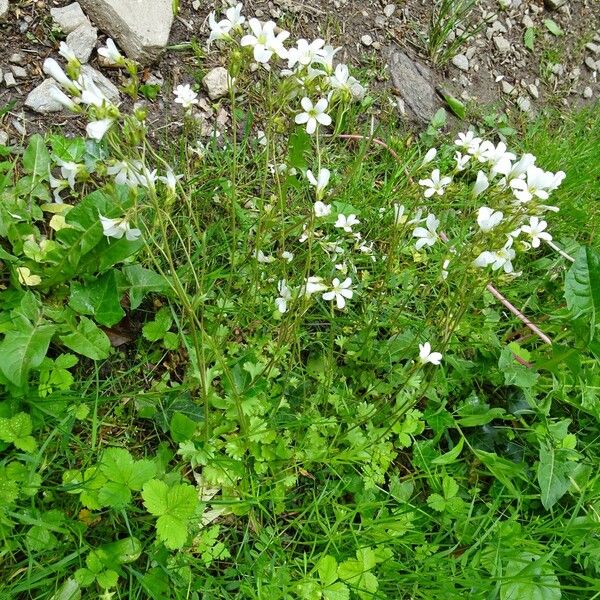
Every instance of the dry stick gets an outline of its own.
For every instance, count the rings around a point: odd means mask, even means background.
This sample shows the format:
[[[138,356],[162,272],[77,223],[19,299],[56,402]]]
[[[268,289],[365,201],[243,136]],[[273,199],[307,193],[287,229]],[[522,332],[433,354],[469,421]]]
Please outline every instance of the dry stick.
[[[512,304],[491,284],[487,284],[486,289],[497,299],[514,315],[520,320],[539,337],[543,341],[552,346],[552,340],[545,334],[520,311]],[[357,140],[369,140],[378,145],[385,148],[398,160],[400,160],[399,155],[383,141],[376,138],[372,138],[356,134],[339,134],[337,137],[344,139]],[[446,243],[450,240],[444,232],[440,232],[440,238]],[[561,251],[555,247],[560,254],[573,261],[573,259]],[[515,354],[515,358],[523,365],[526,361],[522,362]]]

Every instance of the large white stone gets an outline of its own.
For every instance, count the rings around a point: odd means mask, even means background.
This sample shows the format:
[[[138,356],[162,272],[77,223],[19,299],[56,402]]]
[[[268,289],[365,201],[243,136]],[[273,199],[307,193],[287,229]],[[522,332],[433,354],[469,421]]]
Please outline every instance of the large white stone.
[[[9,0],[0,0],[0,20],[1,20],[5,19],[8,13],[9,6],[8,1]]]
[[[167,45],[173,20],[172,0],[80,0],[83,7],[88,15],[100,29],[112,37],[129,57],[143,64],[151,62],[157,58]]]
[[[88,22],[82,24],[69,34],[66,39],[66,43],[73,51],[81,63],[87,63],[96,44],[97,40],[97,29]]]
[[[83,12],[78,2],[75,2],[64,7],[52,8],[50,12],[53,19],[65,34],[69,34],[74,31],[80,26],[84,24],[89,24],[89,20]]]
[[[48,78],[30,92],[25,101],[25,106],[39,113],[45,113],[58,112],[64,109],[63,105],[52,97],[49,92],[52,88],[60,89],[54,79]]]
[[[215,100],[229,94],[229,75],[227,70],[223,67],[216,67],[207,73],[207,74],[203,79],[203,84],[208,93],[210,99]]]

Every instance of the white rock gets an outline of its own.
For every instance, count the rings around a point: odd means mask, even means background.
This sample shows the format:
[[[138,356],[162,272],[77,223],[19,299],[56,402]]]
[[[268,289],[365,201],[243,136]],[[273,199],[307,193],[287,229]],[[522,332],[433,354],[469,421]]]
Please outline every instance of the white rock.
[[[530,84],[526,87],[533,98],[538,99],[539,97],[539,92],[537,87],[533,84]]]
[[[591,52],[596,55],[600,55],[600,45],[590,42],[591,43],[587,43],[585,47]]]
[[[521,96],[516,101],[517,105],[521,111],[526,112],[530,112],[531,110],[531,103],[529,99],[525,97]]]
[[[373,38],[368,34],[366,34],[361,37],[361,41],[363,45],[367,46],[371,46],[373,43]]]
[[[525,15],[522,20],[522,22],[523,26],[529,29],[529,28],[533,28],[535,25],[533,20],[527,15]]]
[[[20,79],[24,79],[28,77],[28,73],[27,73],[26,69],[18,65],[11,65],[11,70],[16,78]]]
[[[9,138],[8,133],[4,131],[0,131],[0,145],[5,146],[8,144]]]
[[[592,98],[593,95],[593,91],[591,87],[587,86],[584,90],[583,93],[583,97],[587,99]]]
[[[30,92],[25,101],[25,106],[38,113],[61,112],[64,108],[59,101],[53,99],[49,93],[51,89],[60,89],[54,79],[48,78]]]
[[[502,36],[494,36],[493,41],[495,45],[499,52],[504,53],[510,52],[511,48],[511,44],[507,39]]]
[[[4,82],[6,86],[6,87],[11,88],[9,87],[14,87],[18,84],[17,83],[14,76],[12,72],[6,72],[4,75]]]
[[[383,10],[384,14],[387,18],[391,17],[394,13],[396,9],[396,5],[394,4],[389,4],[385,6]]]
[[[66,43],[73,51],[81,63],[87,63],[96,44],[98,36],[97,35],[97,29],[93,27],[88,22],[82,24],[69,34],[66,39]]]
[[[599,65],[600,61],[595,61],[593,58],[589,56],[585,58],[585,63],[588,68],[592,71],[598,71],[599,69]]]
[[[213,100],[226,96],[229,92],[229,75],[227,70],[223,67],[216,67],[209,72],[203,79],[203,84],[208,93],[210,99]]]
[[[193,0],[192,5],[193,9],[197,11],[200,9],[201,4],[200,0]]]
[[[68,34],[75,30],[80,26],[86,23],[89,24],[89,20],[83,12],[78,2],[75,2],[64,7],[58,8],[52,8],[50,12],[53,19],[65,34]]]
[[[503,92],[508,95],[512,94],[514,90],[514,86],[507,81],[506,80],[502,80],[502,84],[501,82]]]
[[[13,53],[9,58],[9,62],[13,64],[19,65],[23,65],[25,62],[25,58],[24,54],[20,53],[16,52],[18,53]]]
[[[117,87],[107,78],[101,73],[89,65],[84,63],[81,68],[81,73],[91,78],[93,82],[97,85],[102,93],[113,103],[119,100],[120,95]]]
[[[0,0],[0,20],[1,20],[5,19],[8,13],[9,7],[8,0]]]
[[[458,54],[452,58],[452,64],[461,70],[465,72],[469,70],[469,61],[464,54]]]
[[[98,27],[113,38],[129,57],[143,64],[151,62],[157,58],[167,45],[173,20],[172,0],[80,0],[83,7]]]

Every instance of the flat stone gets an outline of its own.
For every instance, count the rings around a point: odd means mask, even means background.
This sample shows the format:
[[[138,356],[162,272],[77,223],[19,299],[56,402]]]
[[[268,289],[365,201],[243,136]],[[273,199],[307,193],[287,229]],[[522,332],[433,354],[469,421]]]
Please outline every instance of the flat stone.
[[[463,54],[458,54],[452,58],[452,64],[461,70],[465,72],[469,70],[469,61],[467,57]]]
[[[20,53],[13,53],[9,58],[9,62],[13,64],[19,65],[23,65],[25,62],[25,58],[24,54]]]
[[[113,38],[124,51],[128,57],[143,64],[147,64],[155,60],[161,53],[167,45],[173,20],[172,0],[80,0],[83,7],[98,27]]]
[[[388,64],[392,83],[403,104],[407,116],[412,120],[422,125],[428,124],[442,104],[435,87],[433,74],[427,67],[413,60],[401,50],[393,49],[388,57]]]
[[[508,95],[512,94],[514,90],[514,86],[507,81],[506,80],[502,80],[501,84],[503,92]]]
[[[383,10],[385,17],[390,18],[394,13],[396,9],[396,5],[394,4],[389,4],[385,6]]]
[[[522,112],[526,112],[526,113],[531,111],[531,103],[529,99],[525,97],[521,96],[517,98],[516,103],[518,107]]]
[[[30,92],[25,101],[25,106],[30,109],[36,112],[45,114],[46,113],[59,112],[64,109],[63,105],[59,102],[51,97],[50,90],[53,89],[60,89],[54,79],[48,78]]]
[[[209,71],[207,75],[203,78],[202,82],[211,100],[216,100],[229,94],[229,75],[227,70],[223,67],[217,67]]]
[[[0,145],[5,146],[8,144],[9,138],[8,133],[4,131],[0,131]]]
[[[361,37],[361,43],[366,46],[371,46],[373,43],[373,38],[368,34],[366,34]]]
[[[0,0],[0,20],[4,20],[7,17],[9,8],[8,0]]]
[[[592,71],[596,71],[600,68],[598,64],[600,61],[595,61],[591,56],[590,58],[589,56],[585,58],[585,63],[588,68]]]
[[[97,33],[97,29],[87,22],[82,24],[69,34],[66,39],[66,43],[73,51],[81,63],[87,63],[96,44],[98,38]]]
[[[600,54],[600,45],[591,42],[586,44],[586,49],[593,53],[593,54],[598,55]]]
[[[80,26],[87,23],[89,24],[89,20],[83,12],[78,2],[75,2],[64,7],[56,8],[52,8],[50,11],[52,17],[55,22],[65,34],[69,34],[74,31]]]
[[[511,44],[507,39],[502,36],[494,36],[493,41],[496,47],[499,52],[504,53],[510,52],[511,48]]]
[[[11,65],[11,70],[15,77],[19,79],[24,79],[28,77],[28,75],[27,71],[24,67],[17,65]]]
[[[533,98],[538,99],[539,97],[539,91],[537,87],[533,84],[529,84],[528,83],[527,88],[530,94]]]
[[[567,0],[544,0],[544,3],[547,8],[551,10],[556,10],[560,8],[567,3]]]
[[[583,97],[587,99],[592,98],[593,94],[593,91],[591,87],[587,86],[583,91]]]
[[[117,102],[119,100],[120,96],[118,88],[107,78],[101,73],[89,65],[84,63],[81,68],[81,73],[90,77],[104,95],[113,103]]]
[[[4,80],[5,86],[9,88],[12,87],[16,87],[17,83],[14,76],[12,72],[6,72],[4,75]]]

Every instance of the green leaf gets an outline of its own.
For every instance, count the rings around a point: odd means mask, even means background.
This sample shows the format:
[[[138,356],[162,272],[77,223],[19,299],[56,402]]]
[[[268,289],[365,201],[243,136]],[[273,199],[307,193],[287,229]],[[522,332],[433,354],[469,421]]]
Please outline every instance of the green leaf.
[[[464,444],[464,439],[465,438],[461,437],[458,443],[453,449],[446,453],[438,457],[432,461],[433,464],[440,465],[445,465],[453,463],[457,459],[461,452],[463,448]]]
[[[125,316],[125,312],[121,306],[115,270],[110,270],[97,278],[88,280],[82,284],[72,283],[69,304],[73,309],[83,314],[92,314],[99,324],[110,327],[117,323]]]
[[[169,308],[163,307],[156,314],[154,321],[151,321],[145,324],[142,329],[144,338],[150,341],[157,341],[163,339],[170,328],[172,324],[172,320]]]
[[[509,561],[504,568],[505,575],[500,588],[500,600],[558,600],[562,597],[560,583],[551,567],[540,556],[523,551],[518,560]]]
[[[138,461],[134,460],[130,453],[125,448],[108,448],[104,453],[100,465],[100,470],[110,481],[122,484],[135,491],[141,490],[143,485],[155,475],[156,471],[156,467],[153,461],[143,459]]]
[[[117,482],[110,481],[99,489],[97,497],[99,502],[102,506],[107,506],[117,509],[121,509],[127,506],[131,500],[131,493],[129,488],[125,485]]]
[[[322,590],[322,595],[325,600],[349,600],[350,596],[349,589],[343,582],[337,582]]]
[[[325,586],[328,586],[337,581],[338,577],[337,573],[338,565],[336,559],[332,556],[323,556],[318,560],[317,569],[321,583]]]
[[[447,118],[447,114],[444,108],[440,108],[435,114],[431,121],[431,126],[436,129],[440,129],[446,124]]]
[[[427,504],[434,510],[441,512],[445,511],[446,505],[446,500],[439,494],[435,493],[430,495],[427,499]]]
[[[31,435],[33,427],[30,415],[23,412],[21,412],[10,418],[0,418],[0,440],[9,443],[13,443],[15,447],[30,453],[36,450],[36,443],[34,439]]]
[[[191,439],[197,428],[197,423],[191,419],[186,415],[176,411],[171,418],[170,427],[170,432],[172,437],[175,442],[183,442]]]
[[[564,35],[564,32],[557,23],[550,19],[545,19],[544,24],[550,33],[551,33],[556,36],[560,36]]]
[[[93,584],[96,578],[95,574],[90,571],[89,569],[85,568],[81,568],[74,572],[74,577],[79,586],[83,587],[87,587]]]
[[[144,268],[139,265],[132,265],[123,267],[122,271],[130,285],[129,291],[130,303],[131,308],[135,309],[139,307],[145,295],[151,292],[167,294],[171,289],[167,280],[161,275],[151,270]]]
[[[108,569],[96,575],[96,579],[99,586],[105,589],[113,587],[117,585],[118,579],[118,573],[112,570]]]
[[[524,36],[524,43],[525,47],[534,52],[535,36],[535,30],[532,26],[526,29]]]
[[[168,549],[179,549],[184,545],[187,538],[187,523],[195,511],[198,504],[198,495],[196,489],[188,484],[177,484],[171,487],[162,481],[152,479],[143,486],[142,496],[146,509],[155,516],[159,517],[156,525],[158,537]]]
[[[52,596],[50,600],[80,600],[81,596],[80,585],[73,579],[67,579],[63,584],[56,593]]]
[[[34,325],[25,320],[19,320],[19,330],[7,332],[4,339],[0,345],[0,370],[5,377],[18,388],[26,385],[29,372],[40,366],[47,352],[52,337],[57,329],[54,325],[42,324]]]
[[[453,113],[462,120],[464,120],[466,116],[466,106],[459,100],[450,94],[448,93],[444,93],[444,99]]]
[[[579,249],[575,256],[575,261],[567,273],[565,280],[565,289],[564,293],[568,308],[573,312],[576,318],[584,315],[589,317],[591,337],[594,337],[595,328],[600,312],[600,253],[589,247],[584,246]]]
[[[515,480],[524,478],[524,466],[522,462],[518,464],[499,456],[495,453],[483,451],[484,450],[473,449],[474,454],[496,479],[497,479],[515,496],[519,496],[519,492],[515,486]]]
[[[548,510],[567,492],[570,486],[569,474],[574,467],[574,463],[566,458],[564,451],[556,450],[551,445],[545,445],[540,447],[539,454],[539,461],[537,471],[537,478],[540,489],[541,500],[544,507]]]
[[[61,342],[70,349],[93,360],[102,360],[108,357],[110,350],[110,341],[106,334],[101,330],[89,319],[82,316],[76,330],[72,334],[65,335],[60,338]]]
[[[142,552],[142,545],[139,539],[134,537],[128,537],[101,546],[98,550],[102,557],[105,565],[120,565],[134,562],[138,559]]]
[[[80,162],[83,158],[85,151],[85,140],[82,138],[70,138],[60,135],[52,135],[49,139],[53,154],[60,159],[64,161],[76,162]]]
[[[50,157],[43,138],[40,134],[34,134],[31,138],[28,146],[23,156],[23,166],[25,171],[37,178],[48,178],[50,162]]]

